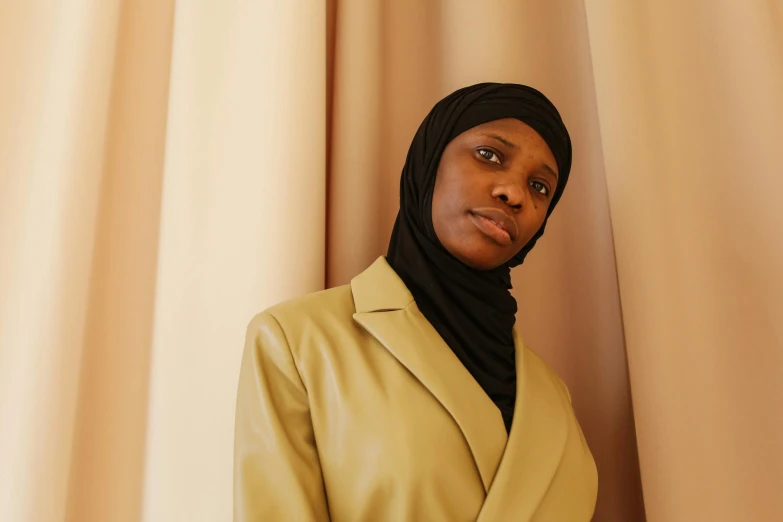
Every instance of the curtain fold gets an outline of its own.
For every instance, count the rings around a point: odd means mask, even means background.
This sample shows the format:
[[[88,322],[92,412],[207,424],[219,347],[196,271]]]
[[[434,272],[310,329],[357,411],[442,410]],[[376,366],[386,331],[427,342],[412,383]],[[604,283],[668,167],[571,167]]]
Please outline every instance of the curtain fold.
[[[783,498],[776,492],[783,483],[783,344],[783,270],[783,217],[777,199],[783,191],[783,163],[778,152],[783,139],[783,60],[780,43],[780,3],[763,1],[698,3],[666,1],[633,3],[614,1],[586,3],[616,254],[648,520],[669,521],[712,520],[777,520],[783,512]]]
[[[69,486],[68,481],[75,426],[79,380],[84,342],[97,214],[101,189],[104,141],[107,129],[119,3],[110,1],[99,3],[76,1],[66,5],[56,2],[3,4],[0,20],[0,148],[0,463],[0,520],[59,520],[65,512]]]
[[[254,314],[281,300],[347,282],[386,249],[398,202],[399,176],[411,137],[434,102],[458,87],[480,81],[511,81],[535,85],[557,104],[573,136],[574,165],[571,183],[541,242],[513,278],[525,340],[560,372],[571,388],[576,411],[598,463],[600,484],[595,521],[777,521],[783,511],[783,383],[783,260],[782,161],[778,153],[783,137],[783,4],[778,0],[696,2],[667,0],[567,2],[370,0],[187,2],[134,0],[6,2],[0,8],[0,379],[0,521],[170,521],[230,519],[234,397],[245,326]]]
[[[68,503],[65,519],[73,522],[87,520],[138,521],[141,507],[152,331],[154,310],[163,166],[174,6],[173,1],[145,0],[123,3],[119,15],[102,173],[93,247],[89,300],[85,324],[75,435],[68,486]]]
[[[233,2],[182,2],[176,3],[163,182],[151,365],[143,499],[143,521],[182,520],[227,520],[231,518],[234,404],[245,327],[254,314],[279,301],[323,288],[325,259],[325,5],[306,1],[283,2],[246,0]]]

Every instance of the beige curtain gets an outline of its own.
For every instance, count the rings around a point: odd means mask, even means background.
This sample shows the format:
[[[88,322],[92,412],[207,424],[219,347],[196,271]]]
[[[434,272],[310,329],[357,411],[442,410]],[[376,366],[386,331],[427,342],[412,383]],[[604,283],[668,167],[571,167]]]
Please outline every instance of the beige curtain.
[[[4,0],[0,5],[0,379],[0,521],[181,521],[230,519],[233,406],[244,327],[254,313],[282,299],[346,282],[385,250],[396,210],[399,172],[416,126],[436,100],[463,84],[489,80],[529,83],[547,93],[561,110],[573,136],[575,157],[572,181],[544,239],[513,277],[526,340],[565,377],[598,465],[601,483],[595,521],[779,521],[783,513],[783,212],[778,202],[783,190],[783,1],[679,0],[522,2],[511,0],[369,0],[215,1],[171,0],[41,1]]]

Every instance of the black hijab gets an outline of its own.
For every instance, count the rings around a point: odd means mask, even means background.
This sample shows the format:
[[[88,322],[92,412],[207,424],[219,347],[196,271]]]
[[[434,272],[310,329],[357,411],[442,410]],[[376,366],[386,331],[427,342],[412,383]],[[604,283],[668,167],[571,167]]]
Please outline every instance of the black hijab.
[[[500,410],[507,430],[512,424],[516,392],[515,351],[513,333],[517,304],[511,293],[510,268],[519,265],[544,232],[546,221],[520,252],[505,265],[486,271],[473,269],[455,258],[441,245],[434,231],[432,219],[432,200],[436,174],[441,156],[448,143],[464,131],[481,124],[504,118],[515,118],[529,125],[545,140],[557,161],[559,178],[547,215],[547,219],[561,196],[567,181],[571,165],[571,144],[567,130],[553,104],[540,92],[530,87],[514,84],[483,83],[458,90],[437,103],[421,124],[410,147],[400,181],[400,208],[391,237],[387,260],[411,292],[420,310]]]

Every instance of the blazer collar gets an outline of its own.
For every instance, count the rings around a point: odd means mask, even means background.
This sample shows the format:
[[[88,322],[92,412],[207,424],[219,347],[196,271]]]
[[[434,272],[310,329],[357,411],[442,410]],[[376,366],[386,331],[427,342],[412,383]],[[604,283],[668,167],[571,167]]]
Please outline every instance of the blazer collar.
[[[361,313],[396,310],[400,310],[405,308],[414,301],[413,296],[400,278],[387,262],[384,256],[381,256],[369,267],[363,272],[356,276],[351,282],[351,286],[356,312]]]
[[[507,435],[500,411],[419,310],[409,290],[383,257],[380,257],[364,272],[352,280],[351,285],[356,311],[353,317],[411,372],[432,394],[450,414],[462,432],[470,448],[486,491],[490,488],[506,447]]]
[[[479,521],[502,520],[523,513],[530,519],[539,506],[560,466],[568,433],[567,418],[572,415],[567,397],[544,362],[526,347],[518,329],[513,329],[516,352],[517,390],[514,419],[511,430],[507,436],[500,412],[475,380],[418,309],[411,293],[384,258],[380,257],[369,268],[352,280],[351,285],[356,311],[353,317],[426,387],[450,414],[461,431],[472,453],[487,495]]]

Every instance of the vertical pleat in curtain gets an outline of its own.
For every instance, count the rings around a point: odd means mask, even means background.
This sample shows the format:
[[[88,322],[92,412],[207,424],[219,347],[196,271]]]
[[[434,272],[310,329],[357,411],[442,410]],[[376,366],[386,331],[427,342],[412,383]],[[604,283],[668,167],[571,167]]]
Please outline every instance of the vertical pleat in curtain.
[[[384,252],[396,210],[399,172],[416,125],[435,101],[461,85],[486,80],[526,82],[545,91],[561,109],[575,141],[573,179],[544,239],[513,278],[526,340],[564,375],[599,468],[601,485],[595,521],[777,521],[783,511],[783,327],[780,320],[783,307],[783,213],[775,199],[782,193],[783,87],[783,6],[779,0],[701,3],[666,0],[581,2],[320,0],[215,2],[42,0],[4,3],[0,11],[0,386],[0,521],[170,521],[230,519],[234,396],[244,328],[252,314],[282,299],[345,282]]]
[[[110,131],[110,104],[120,6],[118,2],[73,2],[3,3],[0,15],[0,155],[0,470],[0,521],[61,521],[67,510],[73,447],[79,444],[74,435],[78,432],[80,378],[89,350],[90,337],[85,327],[91,315],[93,260],[96,255],[97,217],[101,211],[106,138]]]
[[[650,521],[774,521],[783,519],[783,311],[783,176],[783,2],[758,0],[699,3],[670,0],[639,2],[586,2],[600,125],[605,162],[647,514]]]
[[[325,3],[308,1],[280,2],[246,0],[235,2],[180,2],[176,3],[161,214],[154,325],[151,346],[150,392],[144,483],[143,520],[228,520],[230,513],[234,405],[243,332],[248,321],[256,313],[280,300],[323,288],[325,259]]]
[[[3,4],[0,25],[3,80],[0,84],[0,217],[0,407],[0,520],[12,522],[228,520],[231,515],[233,417],[237,374],[245,327],[253,314],[282,299],[323,288],[325,259],[325,5],[319,2],[179,2],[148,0],[10,3]]]

